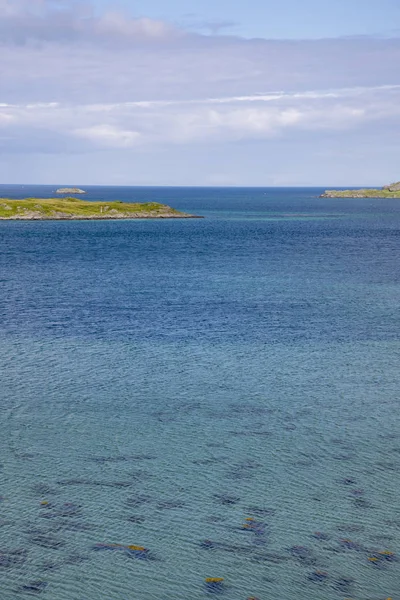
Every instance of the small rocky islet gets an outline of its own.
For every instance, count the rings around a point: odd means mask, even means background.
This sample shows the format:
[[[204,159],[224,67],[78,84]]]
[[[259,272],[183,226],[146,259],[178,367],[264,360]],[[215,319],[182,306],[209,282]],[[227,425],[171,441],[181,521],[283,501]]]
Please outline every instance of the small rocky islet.
[[[398,182],[383,186],[382,188],[365,188],[349,190],[327,190],[319,197],[324,198],[400,198],[400,181]]]
[[[60,188],[56,190],[56,193],[59,194],[84,194],[88,193],[84,190],[76,187],[66,187],[64,188]]]
[[[105,202],[85,201],[72,197],[63,198],[28,198],[21,200],[0,198],[0,220],[87,220],[130,219],[177,218],[202,218],[179,211],[163,204],[154,202],[142,203],[128,203],[120,201]]]

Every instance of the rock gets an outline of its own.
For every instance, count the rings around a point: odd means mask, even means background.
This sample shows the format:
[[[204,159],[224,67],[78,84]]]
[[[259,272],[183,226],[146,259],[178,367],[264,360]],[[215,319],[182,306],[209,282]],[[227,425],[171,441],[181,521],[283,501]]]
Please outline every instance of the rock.
[[[87,193],[87,192],[81,189],[77,188],[61,188],[57,190],[56,193],[61,194],[83,194]]]
[[[385,189],[391,192],[395,192],[400,191],[400,182],[397,182],[384,186],[383,190],[384,189]]]

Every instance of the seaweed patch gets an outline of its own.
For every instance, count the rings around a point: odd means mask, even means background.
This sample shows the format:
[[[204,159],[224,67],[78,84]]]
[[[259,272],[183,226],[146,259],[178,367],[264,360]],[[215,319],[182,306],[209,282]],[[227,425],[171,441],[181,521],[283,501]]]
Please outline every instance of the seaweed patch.
[[[214,494],[214,498],[221,504],[225,506],[230,505],[235,505],[240,501],[240,497],[222,493],[223,494]]]
[[[350,489],[350,494],[357,497],[357,496],[361,496],[365,493],[363,489],[352,489],[351,491]]]
[[[340,578],[334,581],[332,585],[333,589],[334,589],[342,594],[347,596],[351,594],[352,594],[355,582],[355,580],[351,578],[345,577],[340,577]]]
[[[207,593],[218,594],[224,592],[225,588],[224,579],[220,577],[215,577],[217,578],[206,578],[205,583],[205,588]]]
[[[353,498],[352,501],[353,505],[357,508],[364,509],[372,508],[372,504],[363,498],[357,497],[355,498]]]
[[[339,483],[343,485],[348,486],[356,484],[356,480],[354,478],[350,477],[346,477],[346,478],[341,479],[340,478]]]
[[[101,464],[110,463],[126,462],[128,460],[126,456],[105,456],[101,457],[89,457],[89,459],[87,460],[97,463]]]
[[[246,518],[244,523],[242,524],[241,529],[248,531],[254,532],[257,535],[263,535],[265,532],[265,524],[262,522],[258,521],[251,517],[247,517],[249,518]]]
[[[364,547],[358,543],[352,540],[347,538],[344,538],[339,540],[341,547],[345,549],[359,551],[363,551]]]
[[[254,543],[258,545],[263,545],[267,543],[267,538],[266,536],[267,532],[265,523],[257,520],[251,517],[245,519],[245,522],[242,524],[241,529],[248,532],[252,532],[255,536]]]
[[[143,559],[148,559],[152,557],[148,549],[144,547],[135,545],[129,545],[106,543],[96,543],[92,548],[93,550],[98,551],[107,551],[122,552],[128,556],[132,558]]]
[[[41,580],[37,581],[33,581],[27,584],[23,585],[20,586],[19,590],[22,591],[30,592],[36,594],[38,594],[42,592],[47,588],[48,584],[48,582]]]
[[[82,506],[71,502],[67,502],[63,504],[58,507],[53,506],[53,505],[48,503],[44,504],[42,501],[41,506],[45,508],[52,509],[42,513],[41,516],[43,518],[57,518],[74,517],[82,515]]]
[[[288,550],[290,554],[301,562],[308,565],[315,564],[316,560],[312,550],[304,546],[296,545],[289,548]]]
[[[380,551],[371,553],[368,557],[368,562],[375,566],[384,566],[385,562],[386,563],[398,562],[398,558],[394,552],[388,550]]]
[[[12,550],[14,551],[6,550],[0,550],[0,567],[6,568],[10,568],[15,566],[19,566],[25,563],[28,555],[28,551],[24,549],[17,550]]]
[[[49,549],[59,549],[65,546],[65,541],[54,536],[47,533],[38,533],[30,536],[29,539],[30,543]]]
[[[325,532],[317,531],[312,534],[312,537],[317,540],[324,541],[329,541],[331,538],[331,536]]]
[[[127,521],[133,523],[137,524],[141,524],[145,522],[145,517],[136,515],[132,515],[128,517],[127,516]]]

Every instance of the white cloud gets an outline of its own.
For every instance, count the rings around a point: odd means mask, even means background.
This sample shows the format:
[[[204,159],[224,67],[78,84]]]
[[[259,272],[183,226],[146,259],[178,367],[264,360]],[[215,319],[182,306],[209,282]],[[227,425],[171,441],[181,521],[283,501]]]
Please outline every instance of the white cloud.
[[[372,123],[398,122],[400,118],[400,86],[382,87],[322,91],[315,90],[302,93],[275,93],[251,96],[180,101],[171,101],[82,104],[77,105],[57,103],[0,104],[0,120],[3,130],[7,127],[7,144],[13,135],[19,140],[22,131],[41,145],[43,136],[54,144],[54,136],[68,140],[79,138],[83,143],[76,150],[124,148],[170,144],[191,144],[245,140],[270,139],[289,136],[296,132],[333,132],[350,131]],[[35,145],[31,142],[30,148],[34,151]]]
[[[364,152],[363,136],[374,130],[387,130],[389,137],[400,125],[400,39],[375,39],[371,38],[315,40],[251,40],[218,34],[201,35],[184,26],[144,17],[134,18],[112,8],[102,13],[96,10],[94,0],[0,0],[0,148],[5,158],[10,154],[36,156],[46,153],[46,166],[50,155],[78,155],[77,164],[86,174],[88,162],[107,156],[134,153],[141,156],[175,152],[181,164],[189,152],[205,154],[204,160],[224,143],[224,159],[211,167],[229,181],[237,175],[229,171],[230,159],[244,141],[243,148],[253,143],[257,159],[259,144],[284,147],[282,157],[298,142],[301,151],[315,139],[347,141],[352,135]],[[13,158],[16,173],[20,173],[18,158]],[[192,170],[197,173],[197,159],[193,158]],[[251,172],[252,159],[245,171]],[[238,164],[242,168],[242,156]]]
[[[183,35],[183,31],[163,21],[146,18],[133,18],[121,12],[115,11],[109,11],[100,15],[96,14],[94,4],[75,0],[0,0],[0,41],[19,44],[31,41],[52,41],[63,43],[70,41],[93,42],[110,41],[114,43],[123,42],[164,41]]]
[[[303,92],[317,87],[329,93],[330,88],[359,87],[400,83],[400,39],[374,39],[370,38],[315,40],[247,40],[239,37],[220,35],[200,35],[175,24],[143,17],[137,19],[114,9],[98,14],[91,0],[0,0],[0,53],[1,101],[30,101],[34,102],[69,101],[76,103],[103,103],[162,99],[169,100],[211,98],[254,96],[262,89]]]
[[[123,14],[116,12],[111,12],[104,15],[94,22],[93,27],[94,32],[100,35],[121,35],[130,38],[147,38],[155,40],[160,40],[168,38],[170,36],[178,35],[178,30],[171,25],[159,20],[155,20],[147,18],[127,19]]]

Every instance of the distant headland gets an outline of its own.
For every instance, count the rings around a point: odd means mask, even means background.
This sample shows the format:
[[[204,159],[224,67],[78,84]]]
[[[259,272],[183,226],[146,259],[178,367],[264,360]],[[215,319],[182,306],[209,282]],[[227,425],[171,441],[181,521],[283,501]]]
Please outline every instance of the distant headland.
[[[203,218],[176,210],[166,205],[154,202],[146,203],[124,203],[120,201],[107,202],[85,201],[72,197],[65,198],[52,198],[48,199],[34,198],[28,198],[20,200],[0,198],[0,220],[96,220],[117,219],[192,218]]]
[[[79,188],[59,188],[61,189],[57,189],[56,192],[58,194],[84,194],[88,193],[86,191]]]
[[[319,197],[324,198],[400,198],[400,182],[396,182],[385,186],[379,189],[367,188],[348,190],[327,190]]]

